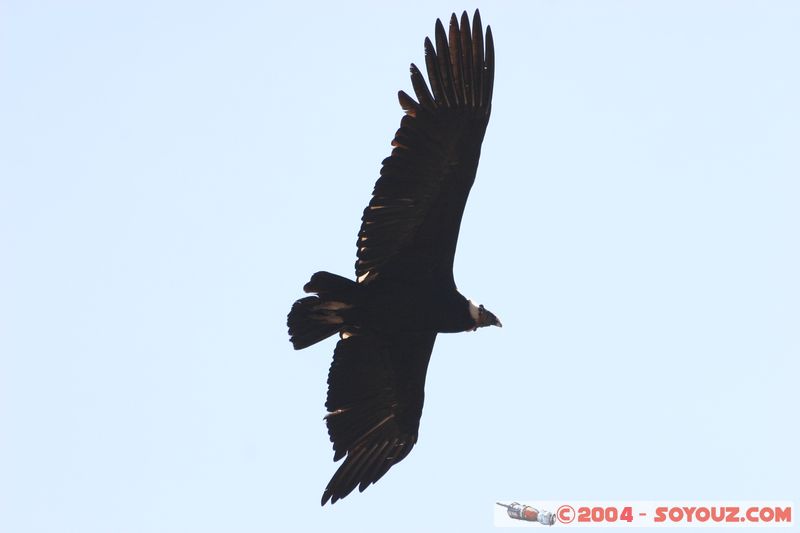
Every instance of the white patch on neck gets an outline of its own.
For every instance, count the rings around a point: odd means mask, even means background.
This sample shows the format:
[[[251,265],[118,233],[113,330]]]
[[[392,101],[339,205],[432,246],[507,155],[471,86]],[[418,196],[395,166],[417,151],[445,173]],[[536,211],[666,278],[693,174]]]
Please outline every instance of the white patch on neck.
[[[471,317],[475,322],[477,324],[479,319],[480,313],[479,307],[471,300],[468,300],[469,308],[469,312]]]

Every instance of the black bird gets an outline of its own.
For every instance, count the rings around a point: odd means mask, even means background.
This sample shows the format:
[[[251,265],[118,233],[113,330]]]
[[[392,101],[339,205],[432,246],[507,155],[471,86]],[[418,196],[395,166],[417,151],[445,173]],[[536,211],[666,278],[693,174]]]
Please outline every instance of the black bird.
[[[479,13],[476,9],[471,27],[465,11],[459,20],[452,14],[448,36],[437,18],[435,30],[435,48],[428,37],[425,41],[425,59],[432,95],[418,68],[411,63],[411,80],[417,100],[400,90],[398,99],[405,113],[392,143],[392,155],[384,160],[369,205],[365,208],[357,241],[356,281],[326,272],[315,272],[303,291],[316,294],[296,301],[288,316],[289,335],[295,349],[303,349],[336,333],[340,334],[329,373],[326,421],[336,461],[345,458],[323,492],[322,505],[346,497],[357,485],[361,491],[382,477],[391,467],[406,457],[415,444],[423,406],[426,371],[437,333],[473,331],[480,327],[502,324],[492,313],[458,293],[452,271],[462,213],[477,170],[481,146],[490,115],[494,72],[494,48],[491,29],[487,26],[485,42]]]

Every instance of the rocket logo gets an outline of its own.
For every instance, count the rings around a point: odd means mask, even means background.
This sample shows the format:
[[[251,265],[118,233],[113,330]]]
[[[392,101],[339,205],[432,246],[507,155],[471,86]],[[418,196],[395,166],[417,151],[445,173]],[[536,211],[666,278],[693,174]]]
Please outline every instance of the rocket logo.
[[[551,526],[555,523],[555,517],[553,513],[548,511],[543,510],[541,511],[533,507],[514,502],[510,504],[504,504],[497,501],[497,505],[505,507],[510,518],[514,519],[532,522],[538,522],[541,524]]]

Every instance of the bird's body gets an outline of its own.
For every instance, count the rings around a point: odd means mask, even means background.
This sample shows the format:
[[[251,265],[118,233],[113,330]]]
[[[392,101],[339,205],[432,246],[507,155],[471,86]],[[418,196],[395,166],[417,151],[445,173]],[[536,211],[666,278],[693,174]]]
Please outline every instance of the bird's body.
[[[472,324],[467,301],[457,290],[432,283],[409,283],[404,281],[390,280],[385,281],[377,280],[372,284],[364,286],[363,295],[363,303],[356,309],[359,313],[354,322],[359,327],[380,334],[390,335],[421,331],[435,331],[439,333],[453,333],[467,330]]]
[[[328,379],[327,424],[335,452],[334,461],[346,457],[323,493],[322,503],[335,502],[350,493],[357,485],[362,491],[407,455],[416,442],[423,401],[427,367],[437,334],[475,330],[481,326],[502,325],[492,313],[466,299],[456,288],[452,270],[462,213],[477,170],[481,145],[490,115],[494,67],[494,51],[491,30],[487,28],[485,49],[479,14],[476,10],[471,31],[467,14],[450,19],[449,40],[440,21],[436,24],[436,49],[428,38],[425,42],[427,71],[433,95],[415,65],[411,65],[411,79],[418,101],[401,91],[398,98],[406,113],[392,143],[392,155],[384,161],[381,173],[363,217],[359,233],[355,281],[328,272],[316,272],[303,290],[313,294],[294,303],[287,320],[294,349],[303,349],[334,334],[340,333]]]

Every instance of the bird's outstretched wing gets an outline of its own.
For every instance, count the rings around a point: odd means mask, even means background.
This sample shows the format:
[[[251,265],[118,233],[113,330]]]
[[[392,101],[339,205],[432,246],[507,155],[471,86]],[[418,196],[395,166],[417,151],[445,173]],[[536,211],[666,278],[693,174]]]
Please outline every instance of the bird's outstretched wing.
[[[335,453],[334,460],[345,459],[328,484],[322,496],[322,505],[346,497],[357,485],[361,491],[379,479],[395,464],[402,460],[411,450],[415,443],[424,400],[424,387],[427,368],[436,336],[435,332],[406,335],[395,339],[382,339],[370,334],[358,334],[339,340],[329,374],[326,422]]]
[[[392,143],[394,147],[391,156],[385,159],[370,202],[363,215],[357,245],[356,275],[360,282],[368,282],[381,276],[419,279],[432,279],[453,284],[452,267],[463,210],[476,173],[482,142],[490,115],[494,70],[494,48],[491,29],[487,27],[485,44],[479,12],[475,11],[471,31],[467,12],[462,13],[460,24],[455,14],[451,17],[448,36],[440,20],[436,21],[435,46],[425,38],[425,58],[431,92],[417,67],[411,64],[411,79],[417,101],[400,90],[399,101],[406,113]]]

